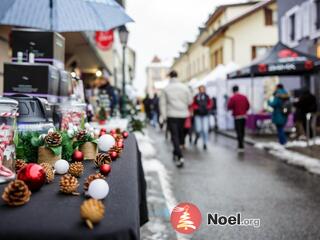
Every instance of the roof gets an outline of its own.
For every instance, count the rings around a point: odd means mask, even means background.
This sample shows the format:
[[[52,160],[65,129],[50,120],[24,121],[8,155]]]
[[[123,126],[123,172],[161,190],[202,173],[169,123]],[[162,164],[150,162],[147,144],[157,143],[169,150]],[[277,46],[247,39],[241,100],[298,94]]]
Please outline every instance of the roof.
[[[244,78],[252,76],[264,76],[283,75],[287,75],[310,74],[315,72],[319,70],[319,63],[320,59],[315,56],[305,53],[296,50],[287,46],[280,42],[278,42],[272,49],[261,58],[256,59],[248,66],[231,73],[228,76],[229,79],[236,78]]]
[[[212,34],[205,40],[203,44],[206,45],[213,40],[222,33],[227,30],[228,27],[237,22],[242,20],[251,15],[255,13],[259,10],[267,6],[268,5],[276,2],[276,0],[264,0],[264,1],[256,3],[253,7],[246,11],[242,14],[234,18],[220,27],[219,29]]]
[[[205,24],[207,27],[210,24],[220,16],[224,11],[225,10],[230,7],[236,7],[240,6],[253,5],[258,3],[260,1],[249,1],[247,2],[238,3],[228,4],[224,4],[217,7],[213,14],[211,14]]]

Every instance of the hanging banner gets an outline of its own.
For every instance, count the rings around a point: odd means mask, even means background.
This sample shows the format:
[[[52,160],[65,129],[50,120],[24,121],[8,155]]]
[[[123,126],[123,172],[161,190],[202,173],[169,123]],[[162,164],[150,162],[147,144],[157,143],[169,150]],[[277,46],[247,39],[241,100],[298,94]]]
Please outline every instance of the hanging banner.
[[[114,39],[113,29],[108,31],[97,31],[95,34],[95,41],[98,48],[105,51],[109,50],[112,46]]]

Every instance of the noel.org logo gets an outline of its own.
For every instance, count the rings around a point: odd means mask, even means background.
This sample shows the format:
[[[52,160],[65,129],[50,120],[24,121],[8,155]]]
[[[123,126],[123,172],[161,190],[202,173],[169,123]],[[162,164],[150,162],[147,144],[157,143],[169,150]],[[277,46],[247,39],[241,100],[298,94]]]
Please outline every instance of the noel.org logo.
[[[180,203],[172,210],[171,217],[171,223],[173,228],[178,232],[184,234],[191,234],[196,231],[200,227],[202,219],[202,216],[200,211],[197,206],[191,203]]]

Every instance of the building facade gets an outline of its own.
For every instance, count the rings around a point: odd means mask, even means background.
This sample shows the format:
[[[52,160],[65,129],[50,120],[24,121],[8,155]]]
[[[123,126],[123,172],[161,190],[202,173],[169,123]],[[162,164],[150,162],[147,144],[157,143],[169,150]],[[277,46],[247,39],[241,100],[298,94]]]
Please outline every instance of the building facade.
[[[165,64],[165,63],[161,61],[161,59],[156,56],[155,56],[152,61],[146,69],[146,77],[147,81],[146,92],[147,94],[152,95],[158,92],[162,87],[167,79],[167,75],[169,71],[170,67]]]
[[[315,56],[320,57],[320,1],[316,0],[292,0],[288,1],[284,0],[278,0],[279,18],[279,35],[282,42],[290,47]],[[287,87],[293,90],[305,87],[309,88],[319,99],[320,95],[319,74],[317,74],[310,76],[282,77],[281,79]]]
[[[277,5],[275,0],[269,0],[271,1],[252,2],[248,2],[240,4],[226,5],[219,7],[211,16],[207,22],[206,25],[210,32],[209,37],[202,43],[210,49],[211,68],[215,68],[217,65],[222,64],[226,65],[231,62],[235,63],[241,67],[248,65],[254,59],[264,55],[267,51],[270,48],[277,43],[278,39],[277,20]]]

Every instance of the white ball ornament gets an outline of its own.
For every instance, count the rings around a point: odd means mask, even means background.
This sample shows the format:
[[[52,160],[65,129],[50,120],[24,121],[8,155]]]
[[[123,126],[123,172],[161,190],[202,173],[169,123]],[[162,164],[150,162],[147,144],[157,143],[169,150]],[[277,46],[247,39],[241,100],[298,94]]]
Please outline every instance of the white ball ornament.
[[[108,195],[109,191],[109,186],[107,182],[105,180],[101,179],[96,179],[91,182],[88,189],[88,195],[93,198],[99,200],[103,199]]]
[[[75,135],[75,131],[74,133],[73,129],[69,129],[67,132],[68,136],[71,138]]]
[[[66,174],[68,172],[69,168],[69,163],[65,160],[61,159],[55,162],[57,163],[54,164],[54,168],[57,174]]]
[[[84,127],[86,127],[84,128],[88,130],[92,127],[91,126],[89,123],[85,123]]]
[[[115,141],[114,137],[108,134],[105,134],[101,136],[98,140],[98,147],[100,151],[107,152],[109,149],[115,145]]]

